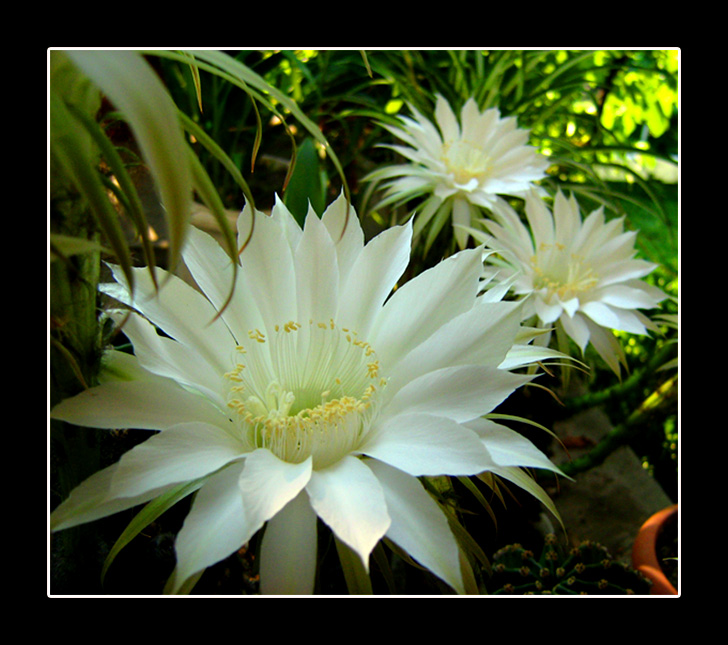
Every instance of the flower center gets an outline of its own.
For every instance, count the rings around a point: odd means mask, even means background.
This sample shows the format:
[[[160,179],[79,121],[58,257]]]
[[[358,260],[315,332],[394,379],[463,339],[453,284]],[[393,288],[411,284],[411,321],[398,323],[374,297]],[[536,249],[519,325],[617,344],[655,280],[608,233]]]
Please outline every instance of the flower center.
[[[563,245],[558,243],[552,245],[541,243],[537,254],[531,258],[531,264],[535,274],[534,285],[537,289],[546,288],[551,296],[556,294],[560,300],[565,301],[577,296],[581,293],[590,290],[597,284],[599,279],[589,264],[585,262],[584,258],[572,253],[568,253]]]
[[[441,159],[447,170],[453,177],[456,184],[462,187],[473,188],[490,173],[492,168],[489,156],[479,147],[465,140],[458,140],[444,144]],[[473,182],[472,186],[468,185]]]
[[[278,326],[267,336],[258,330],[248,332],[250,341],[236,348],[235,368],[225,375],[228,382],[228,407],[233,411],[233,418],[251,448],[267,448],[284,461],[297,464],[313,455],[313,468],[322,468],[335,462],[356,447],[369,429],[379,395],[387,380],[379,375],[379,363],[373,348],[349,329],[337,327],[332,319],[327,323],[310,321],[307,326],[293,321]]]

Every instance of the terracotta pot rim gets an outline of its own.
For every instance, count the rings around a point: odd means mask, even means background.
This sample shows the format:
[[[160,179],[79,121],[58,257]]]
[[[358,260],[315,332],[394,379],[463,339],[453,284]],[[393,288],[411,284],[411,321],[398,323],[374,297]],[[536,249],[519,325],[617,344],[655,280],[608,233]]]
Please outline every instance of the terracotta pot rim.
[[[678,505],[674,504],[654,514],[642,525],[633,545],[632,558],[633,567],[653,581],[650,595],[676,595],[679,593],[663,573],[656,554],[656,545],[657,539],[666,521],[678,512]]]

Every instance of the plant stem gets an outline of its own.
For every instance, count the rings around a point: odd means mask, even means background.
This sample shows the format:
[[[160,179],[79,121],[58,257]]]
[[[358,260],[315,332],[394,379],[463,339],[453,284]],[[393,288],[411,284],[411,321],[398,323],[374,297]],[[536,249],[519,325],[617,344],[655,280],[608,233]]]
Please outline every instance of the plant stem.
[[[675,394],[677,382],[677,374],[665,382],[646,399],[640,407],[636,410],[622,423],[616,426],[593,448],[584,456],[559,466],[566,475],[571,476],[588,470],[603,463],[607,457],[620,447],[628,443],[647,416],[663,405]]]

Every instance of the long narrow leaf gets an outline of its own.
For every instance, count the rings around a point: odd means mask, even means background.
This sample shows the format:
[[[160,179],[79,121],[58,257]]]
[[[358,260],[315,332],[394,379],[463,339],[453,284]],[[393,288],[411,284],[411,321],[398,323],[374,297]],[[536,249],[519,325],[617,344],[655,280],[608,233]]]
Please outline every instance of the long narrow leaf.
[[[68,51],[68,56],[96,85],[124,115],[132,130],[143,156],[153,175],[168,219],[170,242],[170,266],[174,268],[179,258],[189,220],[192,192],[192,183],[185,143],[177,115],[176,107],[163,84],[139,53],[134,51],[105,51]]]
[[[146,504],[142,509],[132,520],[114,544],[106,558],[102,570],[101,577],[102,583],[109,567],[122,549],[145,528],[180,500],[199,489],[205,478],[182,484],[163,494]]]
[[[115,147],[95,121],[81,111],[69,106],[72,113],[84,126],[100,150],[103,157],[110,168],[122,191],[127,212],[142,242],[145,259],[155,286],[157,286],[155,267],[156,266],[154,249],[149,234],[149,228],[143,206],[137,190],[127,171],[123,162]]]
[[[88,203],[108,244],[113,251],[132,288],[134,283],[131,268],[131,260],[128,247],[119,223],[117,214],[109,199],[100,177],[97,167],[85,153],[83,148],[77,145],[77,141],[86,134],[86,130],[67,108],[63,100],[51,91],[50,96],[50,108],[51,130],[57,134],[51,138],[51,157],[72,181]]]

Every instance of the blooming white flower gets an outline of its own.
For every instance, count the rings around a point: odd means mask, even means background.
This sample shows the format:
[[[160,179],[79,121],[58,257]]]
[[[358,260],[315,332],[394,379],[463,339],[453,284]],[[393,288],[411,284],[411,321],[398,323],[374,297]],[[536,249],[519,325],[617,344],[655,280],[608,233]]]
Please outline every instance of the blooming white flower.
[[[197,494],[175,542],[177,564],[170,589],[177,591],[194,575],[240,549],[267,522],[261,548],[261,590],[265,593],[311,593],[316,565],[316,517],[321,518],[367,565],[372,549],[385,535],[457,591],[464,592],[456,541],[443,513],[418,480],[417,476],[468,475],[489,471],[539,495],[540,488],[524,479],[520,466],[558,470],[536,447],[516,433],[482,417],[530,378],[510,371],[534,356],[513,345],[521,333],[519,304],[478,299],[482,249],[462,251],[391,292],[410,260],[411,224],[387,229],[365,245],[358,218],[341,197],[320,218],[310,210],[303,231],[279,201],[269,217],[246,206],[238,220],[238,239],[253,238],[243,252],[232,300],[223,310],[234,267],[220,246],[207,234],[193,229],[183,257],[201,292],[171,274],[157,295],[146,271],[137,270],[135,294],[130,294],[120,270],[114,268],[115,282],[103,290],[134,309],[123,328],[134,347],[134,356],[111,351],[104,383],[56,405],[52,417],[83,426],[107,428],[130,427],[160,431],[84,482],[51,514],[52,529],[58,530],[108,515],[152,499],[188,481]]]
[[[584,351],[589,342],[614,372],[620,374],[620,363],[626,367],[624,352],[611,330],[642,334],[658,329],[639,309],[653,309],[667,296],[659,289],[641,280],[658,266],[635,257],[634,245],[637,232],[623,230],[623,218],[605,221],[603,206],[592,212],[582,221],[580,209],[574,195],[567,199],[560,190],[554,198],[553,213],[536,191],[530,190],[525,199],[525,212],[529,227],[525,226],[515,211],[502,198],[493,209],[493,219],[481,219],[480,223],[491,233],[493,237],[471,231],[476,237],[501,256],[501,261],[494,254],[488,255],[486,275],[497,280],[510,281],[513,294],[526,298],[524,313],[526,317],[536,314],[543,325],[555,324]]]
[[[415,221],[415,234],[419,233],[430,220],[434,218],[427,242],[428,247],[447,220],[452,216],[453,225],[469,226],[474,218],[481,214],[481,209],[491,209],[498,195],[522,196],[531,186],[531,182],[543,179],[549,160],[527,144],[529,131],[517,128],[516,117],[501,118],[498,108],[490,108],[481,113],[473,97],[467,100],[461,110],[460,123],[448,102],[438,94],[434,115],[437,127],[411,105],[414,118],[400,117],[402,127],[383,126],[409,146],[387,145],[413,162],[382,168],[369,175],[368,179],[387,180],[384,204],[423,195],[428,195]],[[464,228],[455,227],[455,236],[461,250],[467,245],[468,233]]]

